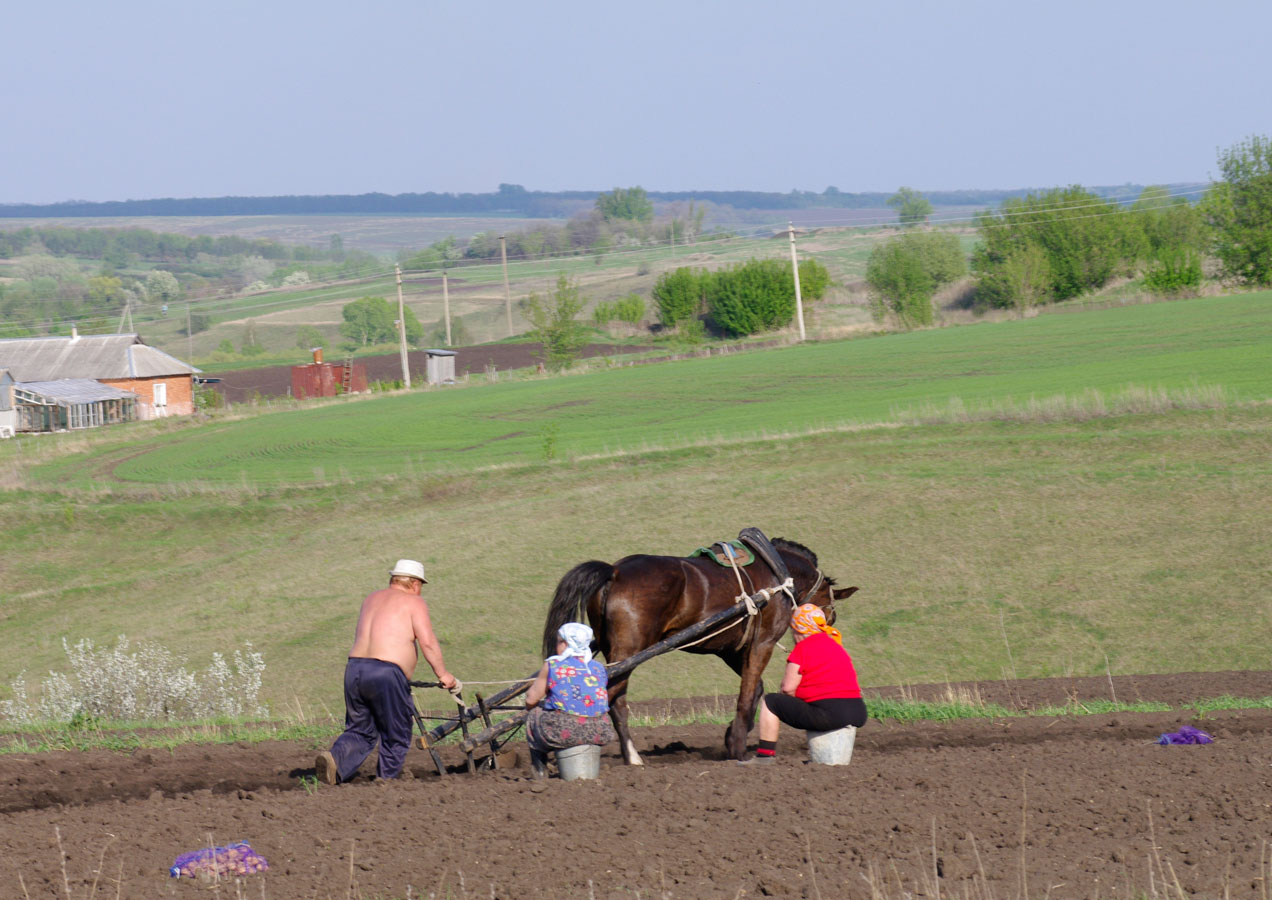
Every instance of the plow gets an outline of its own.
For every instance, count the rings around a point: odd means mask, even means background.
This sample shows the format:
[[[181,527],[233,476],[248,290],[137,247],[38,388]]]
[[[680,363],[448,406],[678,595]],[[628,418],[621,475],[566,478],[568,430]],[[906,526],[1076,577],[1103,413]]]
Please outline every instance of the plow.
[[[505,749],[513,734],[524,724],[528,711],[523,705],[512,702],[529,689],[535,678],[534,673],[487,697],[479,693],[474,694],[475,702],[470,704],[463,699],[461,686],[452,692],[457,708],[455,715],[445,717],[425,716],[415,706],[414,717],[418,731],[417,746],[428,752],[439,775],[445,777],[448,771],[437,748],[444,739],[459,731],[462,737],[458,745],[465,757],[465,768],[469,773],[511,767],[513,754]],[[773,595],[791,590],[789,577],[785,584],[742,596],[735,604],[673,634],[637,653],[605,667],[610,683],[629,674],[639,665],[653,658],[706,639],[734,625],[741,618],[755,615],[769,603]],[[411,688],[441,688],[440,682],[410,681]],[[440,723],[430,727],[426,723],[429,719]]]

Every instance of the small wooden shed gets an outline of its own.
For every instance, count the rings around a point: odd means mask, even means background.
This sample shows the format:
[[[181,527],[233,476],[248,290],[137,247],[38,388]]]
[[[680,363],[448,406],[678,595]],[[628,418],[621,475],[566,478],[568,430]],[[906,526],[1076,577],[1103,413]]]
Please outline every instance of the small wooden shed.
[[[456,351],[440,349],[426,349],[426,383],[436,385],[454,383],[455,377],[455,363]]]

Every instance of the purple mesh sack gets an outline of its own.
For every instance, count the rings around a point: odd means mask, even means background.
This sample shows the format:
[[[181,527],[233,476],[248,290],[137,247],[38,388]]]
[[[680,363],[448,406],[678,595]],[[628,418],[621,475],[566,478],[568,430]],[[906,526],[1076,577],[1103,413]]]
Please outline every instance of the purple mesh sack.
[[[1183,725],[1178,732],[1163,733],[1156,742],[1162,745],[1175,745],[1208,744],[1213,743],[1213,739],[1207,733],[1189,725]]]
[[[183,854],[177,857],[170,869],[170,877],[235,878],[264,871],[269,868],[267,861],[253,850],[248,842],[242,841],[222,847],[211,847]]]

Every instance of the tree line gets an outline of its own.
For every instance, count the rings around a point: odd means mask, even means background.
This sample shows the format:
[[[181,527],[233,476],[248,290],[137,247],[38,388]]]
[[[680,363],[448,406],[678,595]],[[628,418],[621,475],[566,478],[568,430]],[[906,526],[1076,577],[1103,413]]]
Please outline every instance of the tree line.
[[[189,298],[303,285],[312,280],[354,277],[383,269],[384,263],[368,253],[345,250],[339,236],[334,235],[326,248],[290,245],[266,239],[180,235],[137,228],[31,227],[0,232],[0,259],[10,260],[4,270],[8,278],[0,281],[0,338],[65,333],[73,320],[86,332],[114,331],[124,310],[162,316],[172,303]],[[191,331],[198,333],[210,326],[210,318],[196,313],[190,320]]]
[[[398,255],[401,265],[408,270],[437,269],[470,261],[496,261],[504,252],[512,259],[538,259],[575,253],[601,256],[614,250],[654,245],[685,244],[728,236],[724,233],[703,235],[703,223],[706,210],[691,201],[685,209],[671,209],[658,219],[652,200],[642,186],[615,189],[597,196],[591,208],[580,211],[563,224],[545,223],[503,233],[504,244],[501,248],[500,232],[488,231],[476,233],[462,244],[451,235],[421,250]]]
[[[1220,179],[1195,203],[1161,186],[1146,186],[1131,203],[1115,202],[1079,185],[1034,192],[1007,200],[975,217],[978,244],[971,255],[972,305],[979,309],[1012,309],[1024,314],[1035,306],[1063,301],[1105,287],[1118,278],[1141,278],[1150,293],[1178,295],[1198,292],[1209,268],[1221,281],[1256,286],[1272,286],[1272,139],[1255,135],[1219,153]],[[879,245],[871,252],[866,273],[876,317],[892,316],[906,328],[932,323],[934,291],[967,273],[958,238],[947,232],[906,232]],[[911,226],[925,222],[927,214],[916,207],[918,214],[901,220]],[[914,198],[897,193],[898,205]]]
[[[290,261],[327,260],[343,258],[343,245],[324,248],[285,244],[275,240],[234,236],[190,236],[138,228],[76,228],[60,226],[43,226],[0,231],[0,259],[9,259],[36,251],[56,256],[70,256],[104,260],[120,268],[128,264],[130,256],[152,261],[196,260],[200,254],[216,257],[256,255],[269,260]]]
[[[500,184],[497,191],[482,193],[426,192],[422,193],[338,195],[289,195],[258,197],[176,198],[96,202],[68,201],[50,204],[0,204],[0,218],[172,216],[313,215],[318,214],[480,214],[489,215],[510,214],[530,218],[561,218],[594,202],[602,191],[534,191],[515,184]],[[772,210],[814,208],[840,208],[863,209],[884,208],[890,195],[885,192],[844,192],[831,185],[820,192],[801,190],[787,192],[731,191],[649,191],[649,199],[662,203],[708,203],[740,209]],[[991,204],[1026,193],[1018,190],[927,191],[928,200],[940,205],[975,206]],[[1103,196],[1123,196],[1140,186],[1125,185],[1093,189]]]

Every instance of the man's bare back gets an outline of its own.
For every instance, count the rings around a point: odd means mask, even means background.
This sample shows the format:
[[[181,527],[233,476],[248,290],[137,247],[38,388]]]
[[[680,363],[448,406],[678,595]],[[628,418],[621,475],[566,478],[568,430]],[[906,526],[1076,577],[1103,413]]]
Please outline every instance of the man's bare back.
[[[444,686],[451,687],[456,679],[445,669],[440,646],[432,627],[426,603],[419,594],[393,585],[368,595],[363,601],[355,632],[355,640],[348,656],[377,659],[396,664],[409,679],[413,675],[418,659],[415,643]]]

